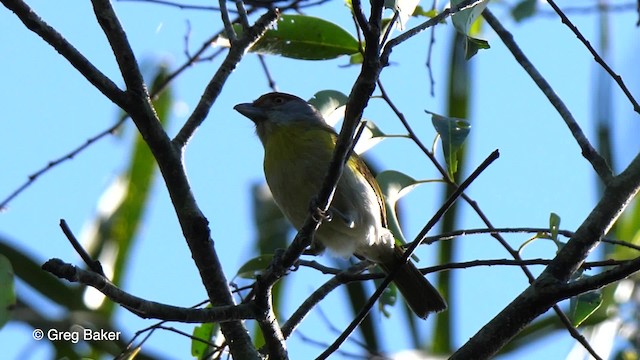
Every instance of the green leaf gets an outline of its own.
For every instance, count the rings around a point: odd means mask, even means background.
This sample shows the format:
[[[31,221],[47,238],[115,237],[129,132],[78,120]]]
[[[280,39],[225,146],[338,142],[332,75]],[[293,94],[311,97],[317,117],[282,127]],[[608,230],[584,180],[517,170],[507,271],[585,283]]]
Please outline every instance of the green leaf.
[[[483,0],[470,7],[460,11],[452,15],[452,21],[454,26],[459,33],[466,35],[470,35],[472,26],[475,21],[481,14],[488,4],[488,0]],[[462,2],[464,0],[452,0],[451,5],[452,7]]]
[[[467,41],[465,43],[465,59],[469,59],[476,54],[479,49],[488,49],[489,45],[486,40],[478,39],[473,36],[478,31],[475,31],[474,24],[482,12],[486,7],[488,3],[488,0],[484,0],[471,7],[458,12],[452,15],[452,22],[457,31],[467,37]],[[451,3],[452,6],[456,5],[463,0],[452,0]]]
[[[417,6],[414,11],[413,16],[415,17],[422,16],[426,17],[431,18],[435,17],[437,15],[437,11],[434,9],[424,10],[423,6]]]
[[[265,268],[269,265],[273,258],[273,254],[264,254],[258,256],[251,259],[241,266],[236,275],[238,277],[248,279],[255,279],[257,275],[260,275]]]
[[[13,268],[9,259],[0,253],[0,329],[7,323],[10,317],[11,311],[16,302],[16,297],[14,285],[14,275]]]
[[[333,59],[343,55],[351,55],[359,52],[359,43],[351,34],[338,25],[316,17],[301,15],[289,15],[285,14],[280,16],[274,29],[267,30],[263,36],[248,50],[251,52],[270,55],[279,55],[285,57],[303,60],[322,60]],[[214,43],[223,46],[229,46],[227,39],[223,37]],[[242,27],[234,24],[234,28],[238,34],[242,34]]]
[[[348,100],[348,96],[339,91],[333,90],[323,90],[314,94],[314,95],[308,102],[316,108],[330,125],[334,126],[340,118],[342,118],[344,114],[344,107]]]
[[[522,0],[511,10],[511,14],[516,22],[520,22],[525,19],[532,17],[536,13],[537,9],[537,0]]]
[[[205,343],[210,341],[216,332],[218,327],[218,323],[204,323],[200,325],[195,327],[193,331],[193,338],[191,344],[191,352],[192,356],[198,359],[204,359],[208,355],[210,355],[209,350],[209,345]],[[210,305],[206,307],[211,307]]]
[[[432,115],[432,122],[442,141],[443,152],[448,169],[450,179],[454,179],[454,175],[457,171],[457,153],[464,143],[470,131],[471,125],[467,120],[463,119],[446,117],[428,111],[426,112]]]
[[[570,303],[570,316],[573,326],[578,327],[596,311],[601,305],[603,300],[601,291],[597,290],[581,294],[576,297],[571,298]]]
[[[341,92],[334,90],[323,90],[316,93],[308,102],[316,108],[323,116],[325,120],[329,125],[334,126],[343,118],[346,104],[348,100],[348,96]],[[354,148],[355,154],[362,154],[383,140],[384,138],[389,136],[381,131],[372,121],[363,119],[365,128],[363,130],[357,144]]]
[[[467,37],[466,41],[465,50],[465,59],[468,60],[476,54],[477,54],[478,50],[483,49],[489,49],[490,47],[489,43],[485,40],[471,37]]]
[[[390,230],[399,244],[406,244],[407,242],[402,232],[395,209],[397,201],[409,193],[417,186],[423,183],[435,181],[433,180],[417,180],[403,173],[392,170],[384,171],[377,175],[376,179],[384,196],[388,226]]]
[[[355,65],[362,64],[363,60],[363,56],[360,52],[357,53],[350,55],[349,65]]]

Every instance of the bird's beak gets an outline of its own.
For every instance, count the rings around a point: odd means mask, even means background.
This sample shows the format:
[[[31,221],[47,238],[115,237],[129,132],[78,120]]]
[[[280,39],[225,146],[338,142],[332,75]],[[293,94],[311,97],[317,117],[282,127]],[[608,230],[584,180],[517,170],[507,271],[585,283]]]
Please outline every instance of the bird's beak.
[[[267,115],[263,108],[255,107],[252,103],[242,103],[234,106],[234,109],[257,124],[258,123],[263,121],[267,119]]]

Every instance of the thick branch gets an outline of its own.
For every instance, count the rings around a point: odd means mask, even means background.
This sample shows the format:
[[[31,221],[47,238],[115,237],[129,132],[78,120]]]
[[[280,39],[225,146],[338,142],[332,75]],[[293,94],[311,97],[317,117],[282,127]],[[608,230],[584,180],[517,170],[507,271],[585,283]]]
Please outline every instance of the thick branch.
[[[482,359],[489,358],[507,343],[524,327],[559,301],[558,297],[553,295],[555,286],[566,284],[570,277],[583,262],[589,253],[604,236],[622,212],[640,189],[640,155],[638,155],[627,168],[624,172],[612,179],[606,187],[602,198],[565,246],[561,249],[556,257],[531,286],[530,286],[475,335],[461,348],[453,355],[451,359]],[[621,268],[630,273],[636,270],[636,263]]]
[[[111,4],[108,0],[92,0],[95,15],[111,46],[128,91],[133,93],[137,100],[149,98],[139,67],[124,30],[119,21]]]

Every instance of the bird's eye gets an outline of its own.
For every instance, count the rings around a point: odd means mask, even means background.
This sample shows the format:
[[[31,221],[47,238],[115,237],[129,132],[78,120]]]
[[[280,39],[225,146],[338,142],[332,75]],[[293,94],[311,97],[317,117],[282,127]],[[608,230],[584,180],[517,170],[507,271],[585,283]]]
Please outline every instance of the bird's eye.
[[[278,96],[274,98],[273,101],[275,104],[279,105],[284,103],[284,98],[283,98],[279,96]]]

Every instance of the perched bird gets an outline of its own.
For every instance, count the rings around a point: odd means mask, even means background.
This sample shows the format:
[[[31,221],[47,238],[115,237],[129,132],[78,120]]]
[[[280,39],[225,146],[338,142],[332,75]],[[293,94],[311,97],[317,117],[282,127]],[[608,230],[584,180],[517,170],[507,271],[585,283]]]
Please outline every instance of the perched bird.
[[[277,204],[296,229],[300,229],[309,213],[311,200],[318,194],[333,154],[337,139],[336,131],[326,123],[321,115],[312,105],[293,95],[275,92],[263,95],[252,103],[238,104],[233,108],[255,123],[258,136],[264,147],[264,170],[267,183]],[[322,223],[315,235],[315,240],[337,255],[347,257],[354,254],[375,262],[387,273],[399,265],[404,250],[395,245],[394,237],[387,228],[384,204],[379,186],[364,162],[355,154],[351,154],[345,166],[329,210],[330,220]],[[410,261],[401,265],[393,281],[415,314],[421,318],[426,318],[429,313],[445,310],[447,305],[435,288],[430,284]]]

